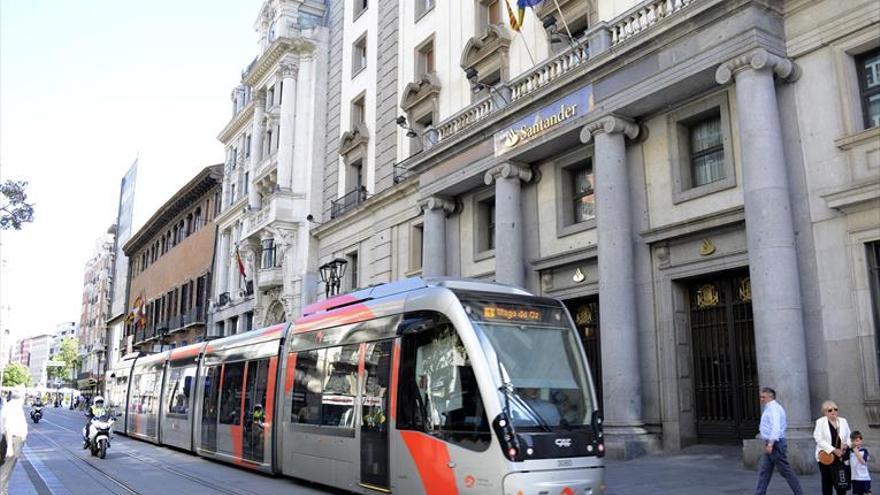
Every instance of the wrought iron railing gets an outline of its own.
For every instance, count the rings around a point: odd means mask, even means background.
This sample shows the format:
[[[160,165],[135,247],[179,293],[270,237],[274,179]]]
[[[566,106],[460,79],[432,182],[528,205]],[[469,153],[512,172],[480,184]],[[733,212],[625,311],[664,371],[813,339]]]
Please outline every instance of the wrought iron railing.
[[[360,187],[342,196],[335,200],[331,201],[331,219],[337,218],[364,202],[370,196],[365,186],[360,186]]]
[[[420,151],[401,161],[393,164],[393,182],[396,184],[408,179],[412,174],[410,170],[410,163],[419,157],[422,151]]]

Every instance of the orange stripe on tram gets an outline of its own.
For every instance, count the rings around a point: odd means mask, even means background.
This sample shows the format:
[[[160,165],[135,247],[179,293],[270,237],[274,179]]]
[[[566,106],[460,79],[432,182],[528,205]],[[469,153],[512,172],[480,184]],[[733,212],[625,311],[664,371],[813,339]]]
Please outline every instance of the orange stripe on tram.
[[[264,410],[265,414],[264,426],[264,430],[268,436],[273,420],[275,396],[276,392],[276,383],[277,357],[272,357],[269,362],[268,373],[268,378],[266,394],[266,402]]]
[[[288,354],[287,361],[287,366],[285,372],[285,395],[290,394],[292,390],[294,385],[295,373],[295,369],[297,357],[297,353],[293,352]]]
[[[454,470],[449,467],[450,458],[447,445],[443,442],[422,433],[411,431],[399,431],[417,468],[426,495],[454,495],[459,493],[455,481]]]
[[[393,344],[392,359],[390,391],[390,404],[389,406],[391,419],[396,419],[396,412],[398,381],[398,372],[400,357],[400,350],[399,341],[395,340]]]

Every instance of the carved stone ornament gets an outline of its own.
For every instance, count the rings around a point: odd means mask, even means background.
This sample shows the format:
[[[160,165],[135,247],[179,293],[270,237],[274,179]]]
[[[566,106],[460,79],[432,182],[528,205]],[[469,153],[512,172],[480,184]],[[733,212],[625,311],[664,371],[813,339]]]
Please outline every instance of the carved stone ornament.
[[[718,290],[713,284],[705,284],[699,288],[696,293],[696,304],[699,309],[703,309],[717,306],[720,298]]]
[[[359,146],[364,144],[364,147],[369,140],[369,131],[364,123],[357,123],[353,129],[345,132],[341,137],[340,141],[339,154],[344,156]]]
[[[794,82],[800,77],[800,67],[787,58],[773,54],[762,48],[757,48],[720,65],[716,71],[716,82],[723,85],[732,81],[737,73],[747,70],[772,70],[777,77],[787,82]]]
[[[298,71],[298,66],[296,63],[288,61],[289,62],[283,62],[279,64],[279,75],[283,78],[296,78]]]
[[[639,134],[640,129],[638,125],[630,120],[622,117],[612,115],[608,115],[586,125],[581,129],[580,138],[581,142],[585,144],[589,143],[598,134],[603,132],[608,134],[617,133],[623,133],[628,139],[635,139]]]
[[[581,268],[577,267],[573,275],[572,276],[572,281],[576,283],[581,283],[585,281],[586,277]]]
[[[484,34],[470,38],[463,49],[460,61],[460,67],[464,70],[472,68],[478,71],[479,76],[488,76],[498,70],[502,71],[502,81],[506,79],[507,58],[511,40],[507,27],[503,24],[494,24],[489,26]]]
[[[544,271],[541,276],[542,287],[544,291],[548,291],[553,289],[554,284],[553,283],[553,275],[552,271]]]
[[[716,252],[716,248],[713,242],[709,239],[705,238],[702,242],[699,249],[699,254],[702,256],[708,256],[713,254]]]
[[[417,81],[408,83],[403,91],[400,106],[405,112],[409,112],[419,105],[433,97],[438,97],[441,89],[441,82],[435,73],[426,73]]]
[[[670,254],[670,250],[668,244],[661,244],[656,247],[655,250],[658,262],[658,267],[662,269],[663,268],[668,268],[671,263]]]
[[[421,201],[420,206],[423,211],[430,210],[435,210],[442,209],[447,216],[455,211],[456,205],[454,201],[448,198],[437,196],[432,196]]]
[[[518,178],[523,182],[529,182],[536,176],[529,166],[510,162],[506,162],[491,169],[484,174],[484,183],[487,185],[491,185],[499,178]]]

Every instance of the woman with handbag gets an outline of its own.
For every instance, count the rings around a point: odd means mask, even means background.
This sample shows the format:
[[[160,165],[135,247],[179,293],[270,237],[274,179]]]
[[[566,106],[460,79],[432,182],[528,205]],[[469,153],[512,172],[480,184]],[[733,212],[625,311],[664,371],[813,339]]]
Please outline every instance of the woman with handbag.
[[[850,428],[846,419],[839,417],[837,404],[827,399],[822,405],[823,416],[816,420],[813,436],[816,442],[816,459],[818,463],[821,476],[823,495],[845,495],[848,489],[848,482],[845,466],[843,462],[844,455],[850,444]]]

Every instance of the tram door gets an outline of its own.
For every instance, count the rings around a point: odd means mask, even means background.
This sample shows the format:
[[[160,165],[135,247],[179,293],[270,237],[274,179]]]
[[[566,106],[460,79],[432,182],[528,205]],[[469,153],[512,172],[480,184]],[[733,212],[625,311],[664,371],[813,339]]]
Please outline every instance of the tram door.
[[[264,424],[267,405],[266,400],[269,358],[248,362],[246,370],[245,399],[245,415],[246,421],[242,430],[243,439],[242,443],[244,459],[260,462],[264,461],[264,451],[265,439]]]
[[[724,442],[737,442],[741,439],[753,437],[758,427],[760,412],[758,393],[759,389],[751,301],[751,291],[748,272],[696,281],[689,288],[689,311],[693,356],[697,436],[701,441]]]
[[[217,410],[219,391],[219,366],[209,366],[204,369],[204,375],[201,434],[201,449],[213,452],[216,451],[217,423]]]
[[[391,370],[392,340],[365,344],[363,389],[362,394],[360,437],[361,484],[372,487],[386,489],[390,488],[389,477],[389,438],[388,434],[390,374]]]

